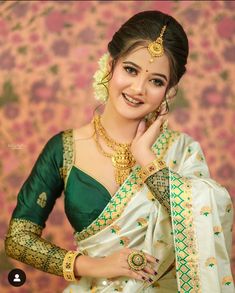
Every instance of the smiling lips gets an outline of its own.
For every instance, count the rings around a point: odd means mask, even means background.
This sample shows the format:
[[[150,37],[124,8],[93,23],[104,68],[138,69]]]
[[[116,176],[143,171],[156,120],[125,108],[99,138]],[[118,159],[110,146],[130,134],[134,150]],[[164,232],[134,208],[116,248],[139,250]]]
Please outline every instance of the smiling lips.
[[[124,96],[125,101],[126,101],[132,104],[133,105],[138,105],[143,104],[143,101],[139,100],[141,99],[135,98],[134,98],[126,94],[122,93],[123,98]]]

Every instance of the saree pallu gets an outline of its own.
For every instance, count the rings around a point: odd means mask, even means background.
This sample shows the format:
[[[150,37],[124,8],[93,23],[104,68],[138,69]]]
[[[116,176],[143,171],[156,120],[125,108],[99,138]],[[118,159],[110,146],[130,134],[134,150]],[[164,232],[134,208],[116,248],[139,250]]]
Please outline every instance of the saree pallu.
[[[82,231],[75,234],[78,249],[92,257],[105,257],[124,247],[140,250],[150,254],[160,260],[153,268],[159,273],[153,279],[152,283],[121,277],[113,279],[83,277],[76,283],[72,283],[63,291],[64,293],[89,292],[109,293],[114,292],[136,293],[143,292],[150,293],[154,292],[169,293],[182,292],[199,293],[230,293],[234,292],[234,288],[230,265],[231,241],[231,233],[233,213],[231,200],[226,190],[209,178],[209,172],[199,144],[186,135],[168,130],[160,136],[152,147],[153,151],[159,159],[164,159],[168,167],[169,173],[169,197],[171,210],[169,214],[163,205],[159,203],[146,185],[142,183],[139,175],[140,167],[136,165],[132,172],[95,221]]]

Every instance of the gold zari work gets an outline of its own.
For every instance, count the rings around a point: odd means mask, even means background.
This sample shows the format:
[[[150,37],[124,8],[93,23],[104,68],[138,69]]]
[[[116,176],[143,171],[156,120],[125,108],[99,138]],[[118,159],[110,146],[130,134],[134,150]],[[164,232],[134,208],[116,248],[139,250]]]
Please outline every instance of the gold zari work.
[[[63,166],[60,170],[61,177],[62,177],[66,186],[68,175],[73,163],[73,130],[71,129],[67,129],[69,130],[64,131],[62,135],[63,145]]]
[[[46,205],[47,200],[47,196],[45,192],[42,192],[39,196],[37,200],[37,204],[41,207],[44,208]]]
[[[12,219],[9,226],[9,230],[6,239],[6,252],[8,256],[32,266],[40,270],[57,275],[63,276],[62,264],[67,251],[56,246],[48,242],[40,237],[42,233],[43,228],[40,226],[30,221],[22,219]]]

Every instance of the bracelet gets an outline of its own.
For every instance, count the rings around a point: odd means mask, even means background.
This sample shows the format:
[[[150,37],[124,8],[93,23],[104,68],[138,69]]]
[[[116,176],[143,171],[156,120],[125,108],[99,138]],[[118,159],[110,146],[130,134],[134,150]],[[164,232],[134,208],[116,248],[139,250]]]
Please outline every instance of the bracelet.
[[[149,176],[165,168],[166,167],[166,163],[165,162],[158,159],[156,159],[150,163],[146,166],[141,169],[140,175],[143,183],[144,183]]]
[[[74,274],[74,264],[76,257],[83,255],[81,252],[77,251],[68,251],[65,256],[64,260],[63,261],[63,275],[65,280],[68,281],[75,281],[77,280]]]

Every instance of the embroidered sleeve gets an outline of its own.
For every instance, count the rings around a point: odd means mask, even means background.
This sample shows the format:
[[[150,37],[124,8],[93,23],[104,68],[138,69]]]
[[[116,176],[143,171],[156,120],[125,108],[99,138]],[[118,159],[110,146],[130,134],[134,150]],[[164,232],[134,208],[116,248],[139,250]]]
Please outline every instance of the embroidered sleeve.
[[[148,177],[145,182],[155,198],[156,198],[161,205],[165,207],[168,213],[171,214],[170,204],[169,185],[169,168],[165,168],[161,170],[157,172],[156,172]]]
[[[42,233],[43,228],[36,224],[30,221],[22,219],[12,219],[10,223],[9,229],[6,237],[5,242],[6,251],[7,255],[22,262],[32,266],[40,270],[53,274],[60,276],[63,276],[63,261],[65,256],[68,251],[57,246],[40,237]]]
[[[64,183],[61,174],[61,170],[63,166],[63,146],[61,132],[51,138],[47,143],[41,152],[29,176],[19,191],[16,208],[13,212],[7,235],[5,241],[5,249],[8,256],[30,265],[43,271],[57,275],[62,275],[62,265],[64,257],[67,251],[56,246],[41,237],[42,231],[45,226],[46,221],[55,204],[56,200],[61,194],[64,187]]]

